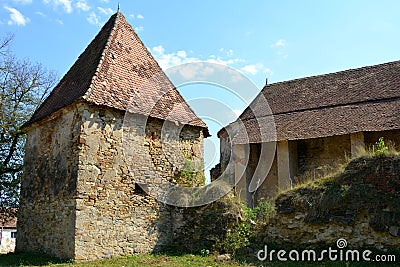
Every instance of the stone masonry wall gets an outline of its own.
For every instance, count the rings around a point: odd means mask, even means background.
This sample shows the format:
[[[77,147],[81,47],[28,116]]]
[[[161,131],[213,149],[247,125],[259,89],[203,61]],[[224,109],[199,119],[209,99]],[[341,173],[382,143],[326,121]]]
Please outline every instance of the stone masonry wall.
[[[132,116],[124,127],[131,127],[132,135],[129,140],[129,149],[125,152],[122,147],[123,141],[123,124],[124,114],[118,111],[83,105],[82,110],[82,122],[81,133],[79,141],[80,145],[77,200],[75,258],[81,260],[87,260],[138,253],[156,251],[161,249],[169,244],[172,234],[171,210],[168,206],[161,204],[141,189],[138,183],[150,178],[152,182],[159,183],[174,180],[179,170],[171,161],[168,146],[161,139],[162,120],[148,118],[147,124],[141,116]],[[184,127],[177,144],[180,152],[193,158],[197,157],[202,160],[202,137],[200,128],[192,127]]]
[[[132,116],[126,125],[134,134],[128,138],[129,149],[124,152],[123,143],[124,113],[117,110],[93,106],[83,102],[76,102],[37,124],[31,125],[27,132],[25,163],[18,222],[17,250],[41,252],[63,258],[73,258],[79,260],[90,260],[137,253],[156,251],[170,245],[173,239],[173,224],[174,218],[171,207],[157,201],[140,187],[138,182],[149,181],[159,183],[171,182],[179,184],[178,178],[182,173],[179,163],[184,164],[186,159],[194,163],[203,161],[202,128],[189,126],[170,128],[167,123],[163,133],[163,121],[149,118],[146,123],[143,116]],[[186,186],[203,184],[203,171],[199,169],[199,175]],[[172,135],[178,139],[169,139]],[[162,139],[163,134],[169,138]]]
[[[74,107],[69,107],[52,115],[49,119],[33,125],[28,129],[25,149],[24,168],[21,186],[21,194],[17,230],[18,231],[16,249],[18,251],[37,251],[65,258],[73,258],[75,250],[74,238],[75,232],[75,200],[78,159],[78,141],[81,121],[79,115]]]
[[[203,173],[203,166],[201,166],[203,155],[203,144],[201,140],[203,139],[203,134],[198,128],[191,126],[184,126],[178,134],[172,138],[166,137],[167,140],[163,140],[160,136],[170,134],[170,130],[163,130],[163,121],[153,118],[148,118],[146,123],[145,136],[145,148],[149,154],[157,172],[161,174],[162,179],[171,183],[191,187],[204,185],[205,181]],[[189,181],[184,179],[182,175],[182,169],[191,172],[198,173],[195,180]],[[174,159],[176,151],[170,151],[176,149],[182,157],[180,160],[175,158]],[[194,166],[186,166],[189,164]],[[168,127],[166,124],[164,127]],[[176,164],[178,163],[183,165]]]

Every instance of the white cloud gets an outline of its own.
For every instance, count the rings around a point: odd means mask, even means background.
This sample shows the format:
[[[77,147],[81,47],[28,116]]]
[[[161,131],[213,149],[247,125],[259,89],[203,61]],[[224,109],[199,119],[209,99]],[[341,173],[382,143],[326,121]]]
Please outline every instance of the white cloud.
[[[258,74],[260,72],[271,74],[272,74],[272,71],[268,68],[267,68],[261,63],[257,63],[255,64],[251,64],[243,66],[240,70],[244,73],[254,75]]]
[[[139,19],[144,19],[144,16],[142,14],[138,14],[137,17]]]
[[[275,49],[276,50],[276,54],[280,57],[284,59],[286,59],[288,56],[287,52],[285,51],[288,44],[287,44],[286,40],[282,39],[279,39],[274,43],[270,45],[270,47]]]
[[[57,4],[58,5],[62,5],[67,13],[71,13],[72,11],[72,9],[71,0],[54,0]]]
[[[10,19],[7,23],[10,25],[26,26],[25,25],[31,20],[27,17],[23,16],[23,14],[19,11],[17,9],[6,6],[3,7],[10,12]]]
[[[234,59],[222,59],[224,58],[217,56],[219,57],[213,57],[209,56],[211,57],[205,60],[206,62],[220,64],[225,66],[229,66],[239,62],[241,62],[244,60],[236,58]]]
[[[151,49],[155,57],[160,65],[163,69],[167,69],[173,66],[174,66],[191,62],[200,61],[198,58],[190,57],[189,58],[186,52],[187,51],[181,50],[175,53],[165,53],[165,50],[162,45],[161,45],[154,47]]]
[[[109,0],[101,0],[101,2],[108,3],[109,3]]]
[[[58,24],[63,25],[64,24],[62,20],[61,19],[57,19],[55,20]]]
[[[153,49],[153,53],[154,52],[158,54],[164,54],[165,50],[162,45],[158,45],[160,46],[153,47],[152,51]]]
[[[246,73],[248,73],[254,75],[258,73],[258,69],[257,69],[256,65],[247,65],[243,67],[242,66],[241,70]]]
[[[23,4],[24,5],[33,3],[32,2],[32,0],[14,0],[12,1],[18,4]]]
[[[278,51],[277,54],[284,59],[286,59],[288,56],[288,54],[284,52],[280,51]]]
[[[285,47],[287,44],[286,40],[282,39],[277,40],[275,43],[274,43],[270,46],[272,47]]]
[[[50,3],[57,7],[60,6],[62,6],[67,13],[71,13],[73,11],[72,4],[72,0],[44,0],[42,1],[46,4],[50,4]]]
[[[177,52],[177,56],[179,57],[186,58],[187,56],[187,55],[186,51],[182,50],[181,50]]]
[[[224,58],[220,56],[212,55],[205,58],[193,57],[189,56],[187,52],[184,50],[180,50],[176,52],[166,53],[164,47],[161,45],[154,47],[150,50],[154,56],[161,67],[161,68],[165,70],[171,67],[187,63],[204,61],[206,62],[218,64],[231,67],[236,67],[246,74],[255,75],[259,73],[267,73],[272,74],[272,72],[269,68],[265,67],[262,63],[250,64],[240,67],[241,64],[243,64],[244,60],[237,58]],[[194,74],[192,69],[182,69],[187,73],[180,73],[187,78]],[[201,72],[205,75],[208,70],[202,68]],[[226,50],[231,54],[234,52],[231,50]],[[220,52],[226,51],[224,49],[220,49]]]
[[[232,57],[234,53],[235,52],[231,49],[227,49],[229,50],[222,48],[220,48],[220,52],[223,52],[227,55],[225,56]]]
[[[101,13],[107,15],[111,15],[115,12],[110,8],[97,7],[97,8],[100,12]]]
[[[83,11],[89,11],[91,7],[87,4],[86,0],[80,0],[75,4],[76,8],[77,8]]]
[[[91,12],[87,18],[87,20],[90,24],[100,26],[102,26],[102,24],[99,19],[99,18],[95,12]]]
[[[45,17],[46,15],[43,13],[39,11],[38,11],[36,12],[35,13],[35,14],[41,16],[41,17]]]

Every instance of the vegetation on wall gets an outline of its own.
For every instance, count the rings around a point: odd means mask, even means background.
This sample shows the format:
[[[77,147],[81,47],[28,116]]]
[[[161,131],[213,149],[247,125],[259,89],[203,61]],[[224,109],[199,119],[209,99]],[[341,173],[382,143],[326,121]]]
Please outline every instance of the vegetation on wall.
[[[243,211],[243,217],[241,222],[234,227],[228,230],[226,236],[222,239],[218,240],[214,248],[221,253],[228,253],[234,255],[244,250],[247,246],[251,245],[251,241],[260,228],[268,223],[269,219],[275,212],[274,206],[270,201],[264,200],[259,200],[258,205],[254,208],[249,208],[243,203],[241,203]]]
[[[195,164],[194,160],[190,157],[186,156],[184,161],[184,165],[182,169],[178,172],[177,176],[177,182],[178,184],[188,186],[188,187],[201,186],[205,184],[205,178],[203,169],[204,163],[200,166],[195,166]]]

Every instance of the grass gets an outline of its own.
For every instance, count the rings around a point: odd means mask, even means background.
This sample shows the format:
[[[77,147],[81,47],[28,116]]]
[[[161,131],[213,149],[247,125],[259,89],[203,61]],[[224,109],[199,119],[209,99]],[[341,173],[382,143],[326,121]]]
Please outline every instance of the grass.
[[[387,157],[394,156],[400,156],[400,152],[396,149],[396,147],[395,143],[389,140],[390,141],[385,142],[384,138],[380,137],[377,142],[373,145],[367,148],[363,147],[359,147],[356,155],[355,158],[365,157],[366,158],[376,157],[387,156]]]
[[[390,157],[391,156],[399,156],[400,154],[400,152],[396,150],[396,147],[390,142],[388,142],[387,146],[383,147],[385,148],[380,150],[379,149],[377,150],[376,146],[372,146],[372,147],[366,149],[364,148],[360,148],[356,156],[356,158],[363,157],[369,158],[373,157],[386,156]]]
[[[374,264],[370,264],[363,262],[315,262],[267,262],[259,263],[256,265],[251,265],[244,263],[239,263],[232,260],[228,262],[219,262],[216,255],[204,256],[188,254],[178,256],[174,256],[163,254],[139,254],[127,257],[120,257],[112,259],[76,263],[72,262],[67,262],[38,254],[26,253],[0,255],[0,267],[7,266],[7,267],[20,266],[34,266],[67,267],[73,266],[80,267],[129,267],[144,266],[167,267],[179,267],[184,266],[203,267],[210,266],[214,267],[218,266],[227,267],[252,266],[361,266],[374,266]],[[397,266],[396,263],[390,263],[385,266]]]
[[[344,171],[346,164],[342,164],[337,167],[336,171],[332,172],[316,178],[312,176],[307,173],[303,176],[299,178],[300,181],[294,184],[292,187],[284,189],[278,189],[277,197],[280,195],[295,191],[301,188],[316,189],[325,188],[326,184],[332,181]]]
[[[196,255],[189,254],[177,256],[172,256],[164,254],[139,254],[127,257],[119,257],[111,259],[83,262],[78,262],[64,261],[54,258],[44,256],[39,254],[23,253],[0,255],[0,267],[7,266],[7,267],[18,266],[57,266],[64,267],[62,266],[93,267],[99,266],[104,267],[117,267],[153,266],[168,267],[191,266],[225,266],[227,267],[242,266],[233,261],[225,263],[219,262],[217,261],[216,256],[208,256],[204,257]]]
[[[363,147],[359,147],[357,154],[352,158],[347,155],[341,160],[337,166],[332,166],[328,165],[322,166],[318,168],[320,173],[316,175],[315,171],[308,171],[303,174],[299,177],[296,177],[297,183],[290,188],[282,189],[278,189],[278,195],[284,194],[288,192],[293,191],[300,188],[313,188],[315,189],[324,187],[327,183],[333,181],[335,177],[341,175],[344,171],[349,162],[355,159],[360,158],[387,157],[400,156],[400,151],[397,150],[395,144],[390,141],[385,142],[382,137],[372,146],[367,148]]]
[[[0,266],[5,266],[9,267],[18,266],[38,266],[65,267],[69,266],[84,267],[129,267],[144,266],[167,267],[177,267],[184,266],[203,267],[210,266],[214,267],[219,266],[231,267],[242,266],[374,266],[363,262],[354,262],[350,263],[342,262],[319,262],[315,263],[309,262],[272,262],[274,263],[266,262],[256,265],[251,265],[244,263],[239,263],[232,260],[228,262],[219,262],[216,255],[205,256],[205,257],[197,255],[187,254],[179,256],[172,256],[164,254],[140,254],[128,257],[122,257],[111,259],[77,263],[67,262],[53,258],[44,256],[39,254],[23,253],[0,255]],[[396,264],[392,263],[388,266],[396,266]]]

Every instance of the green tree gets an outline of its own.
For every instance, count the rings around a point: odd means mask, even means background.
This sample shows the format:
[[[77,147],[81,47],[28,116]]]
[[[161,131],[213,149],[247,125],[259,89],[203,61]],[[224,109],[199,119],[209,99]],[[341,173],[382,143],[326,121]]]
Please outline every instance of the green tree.
[[[47,70],[37,63],[33,63],[26,59],[24,60],[17,59],[11,50],[11,44],[13,39],[13,35],[9,34],[0,39],[0,205],[1,219],[3,223],[9,218],[18,206],[19,197],[20,179],[22,171],[23,162],[25,137],[20,128],[30,117],[36,109],[45,98],[57,80],[57,75],[53,72]]]

